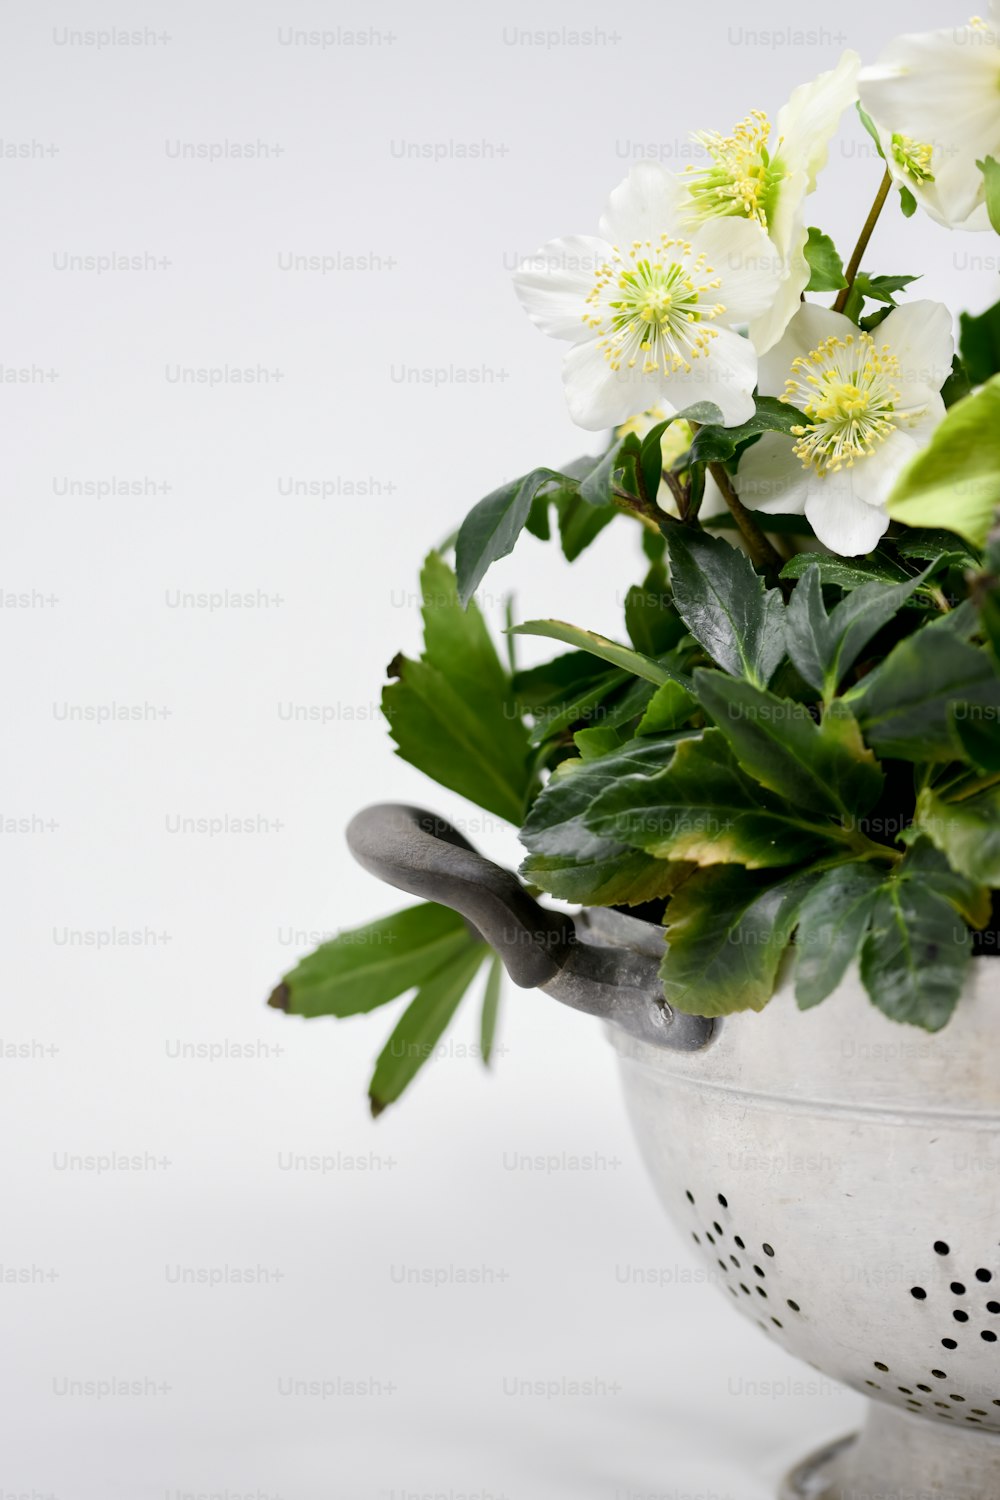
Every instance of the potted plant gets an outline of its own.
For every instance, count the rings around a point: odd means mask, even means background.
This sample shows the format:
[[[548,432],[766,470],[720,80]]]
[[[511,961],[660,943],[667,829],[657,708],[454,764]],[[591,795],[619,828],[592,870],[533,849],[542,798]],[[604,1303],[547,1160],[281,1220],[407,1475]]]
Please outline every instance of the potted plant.
[[[519,477],[475,504],[454,539],[454,561],[432,552],[422,570],[424,654],[394,659],[382,702],[397,754],[444,786],[518,827],[526,853],[519,883],[433,814],[392,804],[360,812],[348,837],[363,865],[423,901],[319,947],[283,978],[270,1004],[301,1017],[358,1015],[412,992],[376,1065],[369,1092],[375,1115],[399,1099],[482,972],[482,1056],[490,1061],[503,973],[609,1022],[640,1146],[667,1207],[723,1276],[738,1305],[787,1348],[874,1399],[866,1432],[817,1454],[788,1479],[786,1496],[986,1500],[1000,1489],[1000,1178],[964,1170],[1000,1128],[1000,1068],[996,1064],[1000,913],[1000,307],[962,316],[957,349],[952,311],[912,293],[914,278],[871,268],[868,244],[881,211],[926,212],[955,231],[1000,232],[1000,43],[995,25],[977,20],[958,30],[902,38],[866,70],[854,54],[793,94],[774,124],[755,113],[729,135],[700,134],[705,160],[679,177],[641,163],[613,193],[597,234],[551,242],[514,277],[528,317],[568,346],[563,369],[571,415],[583,429],[612,434],[601,454]],[[640,564],[625,597],[622,640],[558,620],[509,621],[510,655],[500,653],[474,601],[486,571],[528,531],[574,559],[612,523],[634,527]],[[830,238],[810,224],[809,201],[842,116],[855,105],[884,168],[876,199],[846,268]],[[875,1247],[903,1269],[892,1289],[860,1277],[848,1305],[837,1266],[863,1266]],[[741,1189],[733,1152],[786,1159],[779,1188]],[[511,648],[520,635],[554,641],[552,660],[520,670]]]

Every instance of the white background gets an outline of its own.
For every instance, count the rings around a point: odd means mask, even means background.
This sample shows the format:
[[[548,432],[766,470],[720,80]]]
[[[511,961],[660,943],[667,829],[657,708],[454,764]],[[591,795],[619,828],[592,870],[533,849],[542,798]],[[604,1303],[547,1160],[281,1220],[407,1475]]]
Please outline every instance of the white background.
[[[373,1125],[364,1088],[390,1017],[304,1024],[263,1008],[268,989],[321,935],[389,911],[400,902],[349,863],[341,832],[353,809],[378,798],[418,800],[453,816],[493,857],[516,861],[515,838],[396,760],[375,708],[387,661],[419,640],[413,596],[421,556],[500,480],[585,449],[563,410],[558,347],[530,328],[508,286],[515,262],[557,233],[593,232],[607,193],[642,152],[681,165],[691,128],[727,128],[752,107],[770,110],[852,44],[872,58],[896,31],[965,21],[965,5],[843,3],[830,7],[665,4],[351,7],[298,3],[5,3],[2,14],[3,366],[32,378],[2,385],[3,540],[5,956],[0,1224],[0,1495],[167,1500],[194,1493],[290,1500],[649,1500],[766,1500],[784,1465],[857,1421],[861,1403],[796,1364],[725,1307],[655,1203],[629,1139],[610,1050],[596,1028],[538,995],[507,992],[494,1074],[469,1057],[474,1007],[404,1102]],[[482,603],[492,619],[513,586],[523,615],[553,614],[619,633],[621,596],[641,567],[624,521],[573,570],[531,538],[487,580]],[[927,273],[920,291],[978,311],[996,297],[994,242],[904,221],[893,206],[876,234],[871,269]],[[848,250],[880,177],[865,136],[848,120],[811,215]],[[512,1155],[598,1152],[597,1170],[511,1171]],[[180,385],[176,367],[280,371],[257,384]],[[532,1398],[504,1394],[512,1381],[596,1381],[596,1396]],[[367,255],[376,270],[288,271],[279,257]],[[180,143],[263,143],[251,160],[186,160]],[[367,30],[369,45],[285,45],[289,31]],[[284,1395],[289,1382],[371,1382],[366,1397]],[[142,256],[140,271],[72,271],[66,256]],[[179,593],[250,593],[256,608],[179,607]],[[250,818],[252,833],[175,832],[178,819]],[[178,1270],[259,1275],[248,1285],[178,1285]],[[140,31],[143,44],[100,46],[71,36],[117,26]],[[251,1044],[252,1056],[212,1061],[176,1053],[207,1044]],[[488,372],[481,384],[399,378],[423,368]],[[525,42],[536,29],[591,29],[590,44]],[[71,1168],[70,1157],[137,1157],[142,1170]],[[138,722],[79,720],[112,704],[138,710]],[[138,1394],[72,1394],[104,1381],[136,1382]],[[290,1153],[331,1158],[326,1170],[285,1170]],[[289,721],[289,705],[318,707],[327,724]],[[444,1287],[398,1284],[420,1270],[446,1276]],[[327,494],[286,496],[287,481],[313,481]],[[94,493],[109,481],[131,482],[139,493]],[[110,932],[143,941],[97,947]]]

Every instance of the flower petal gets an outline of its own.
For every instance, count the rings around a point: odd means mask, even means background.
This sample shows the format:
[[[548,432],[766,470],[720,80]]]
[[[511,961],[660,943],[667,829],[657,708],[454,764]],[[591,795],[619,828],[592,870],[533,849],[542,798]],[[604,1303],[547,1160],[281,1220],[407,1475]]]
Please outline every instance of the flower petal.
[[[784,141],[775,155],[794,169],[804,169],[807,179],[806,193],[811,193],[815,188],[818,175],[827,162],[830,142],[837,130],[844,111],[856,101],[861,60],[856,52],[849,50],[844,53],[836,67],[820,75],[815,81],[797,87],[777,117],[775,137]]]
[[[679,190],[675,179],[657,162],[640,162],[635,165],[624,180],[611,194],[606,212],[599,225],[601,235],[613,244],[624,248],[638,241],[657,240],[664,233],[673,233],[676,227]]]
[[[717,295],[726,308],[721,320],[728,326],[749,321],[761,315],[772,302],[778,290],[784,270],[783,262],[764,229],[755,221],[737,217],[709,220],[694,233],[691,240],[693,253],[705,255],[711,269],[722,281]]]
[[[871,552],[888,529],[889,519],[883,512],[858,497],[854,488],[853,470],[845,469],[837,473],[829,473],[812,485],[805,508],[805,514],[819,540],[832,551],[842,556],[857,556]]]
[[[812,352],[826,339],[832,336],[842,338],[850,334],[857,336],[857,326],[844,315],[812,303],[802,303],[795,314],[780,342],[760,358],[759,387],[762,394],[782,396],[795,360]]]
[[[851,471],[853,490],[856,497],[871,506],[880,507],[885,503],[901,471],[922,445],[911,430],[896,429],[869,455],[857,459]]]
[[[783,434],[767,433],[743,454],[735,479],[735,489],[748,509],[774,514],[800,514],[804,511],[813,478],[812,471],[804,467],[798,456],[794,453],[792,440]]]
[[[593,331],[584,320],[588,310],[586,299],[594,285],[596,270],[611,257],[611,246],[594,236],[572,236],[549,241],[532,258],[522,264],[512,277],[518,298],[532,322],[550,336],[578,343],[593,337]]]
[[[750,324],[750,338],[761,355],[767,353],[780,341],[802,304],[801,299],[811,276],[811,269],[805,257],[804,250],[808,235],[806,227],[801,222],[794,234],[789,234],[783,278],[769,307]],[[775,230],[772,224],[772,241],[775,237]]]
[[[873,334],[878,345],[888,344],[901,366],[901,376],[898,382],[904,406],[909,406],[908,391],[914,387],[939,391],[951,374],[955,349],[954,326],[951,311],[943,304],[927,299],[904,304],[893,310]]]
[[[571,348],[563,359],[563,377],[570,414],[574,422],[586,430],[601,431],[628,421],[632,415],[653,405],[661,395],[654,377],[646,376],[637,370],[622,369],[614,372],[594,339]]]
[[[722,426],[738,426],[750,419],[755,410],[753,392],[757,382],[758,362],[756,352],[749,340],[726,328],[717,328],[710,342],[707,356],[694,360],[689,372],[681,371],[668,377],[661,376],[660,397],[671,403],[674,411],[681,411],[699,402],[712,401],[722,412]]]

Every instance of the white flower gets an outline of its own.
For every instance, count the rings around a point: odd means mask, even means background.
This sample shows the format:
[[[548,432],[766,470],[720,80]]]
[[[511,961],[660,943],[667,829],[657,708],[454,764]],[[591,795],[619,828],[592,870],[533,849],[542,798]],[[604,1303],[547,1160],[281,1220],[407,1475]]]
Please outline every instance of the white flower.
[[[877,126],[891,174],[937,222],[952,228],[979,230],[991,228],[985,205],[985,179],[976,162],[1000,153],[1000,0],[991,0],[992,25],[976,18],[966,26],[898,37],[890,44],[879,63],[862,70],[859,87],[862,104]]]
[[[926,443],[946,410],[939,391],[951,372],[954,347],[952,317],[945,305],[925,300],[894,309],[872,334],[863,332],[844,315],[810,304],[803,304],[780,344],[760,361],[760,392],[779,396],[806,414],[807,424],[796,429],[794,438],[771,432],[745,452],[736,477],[737,491],[748,508],[769,513],[805,514],[820,542],[845,557],[866,553],[875,547],[889,525],[883,506],[903,465]]]
[[[758,359],[751,343],[734,331],[734,325],[760,316],[776,295],[778,279],[768,238],[757,223],[741,219],[715,220],[689,237],[678,221],[674,180],[657,164],[641,163],[613,193],[598,236],[552,240],[513,276],[517,293],[530,318],[546,333],[573,343],[562,368],[572,420],[591,431],[612,427],[659,402],[672,414],[704,401],[715,403],[728,427],[742,424],[753,414]]]
[[[687,421],[679,420],[671,423],[661,436],[661,459],[664,470],[671,468],[690,448],[694,435],[691,425]],[[616,430],[615,437],[618,442],[630,433],[634,433],[641,442],[653,429],[667,418],[668,414],[660,407],[655,408],[631,418]],[[710,474],[706,473],[704,493],[699,511],[699,519],[705,521],[729,511],[720,489]],[[673,493],[664,478],[660,484],[656,499],[657,506],[666,513],[677,518],[678,512]]]
[[[782,280],[777,298],[750,326],[751,339],[762,354],[776,344],[794,314],[811,275],[804,251],[808,235],[804,204],[828,158],[829,146],[845,110],[856,101],[860,57],[850,50],[844,54],[836,68],[797,88],[777,116],[774,142],[768,115],[755,111],[726,138],[714,132],[701,132],[694,137],[708,151],[713,165],[703,169],[692,166],[679,181],[682,193],[681,212],[689,227],[722,216],[740,216],[755,220],[767,231],[780,260]]]

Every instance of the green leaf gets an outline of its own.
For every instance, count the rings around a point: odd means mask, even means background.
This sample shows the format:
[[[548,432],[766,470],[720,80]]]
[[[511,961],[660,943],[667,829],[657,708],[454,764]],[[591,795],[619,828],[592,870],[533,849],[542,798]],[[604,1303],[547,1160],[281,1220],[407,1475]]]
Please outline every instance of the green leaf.
[[[896,306],[896,294],[921,278],[912,276],[889,276],[883,275],[873,276],[860,271],[856,277],[844,308],[844,314],[856,322],[861,321],[865,300],[871,300],[884,304],[889,311]],[[875,324],[863,321],[862,326],[869,328]]]
[[[630,741],[620,749],[591,761],[564,762],[536,799],[520,836],[530,855],[522,867],[522,876],[555,896],[568,901],[606,905],[637,904],[667,896],[679,877],[672,867],[626,845],[622,840],[597,836],[586,827],[585,817],[592,803],[607,788],[624,776],[656,773],[672,755],[672,741]]]
[[[901,185],[899,189],[901,210],[905,218],[910,218],[916,213],[917,207],[917,200],[909,188]]]
[[[507,675],[474,602],[464,611],[458,600],[454,575],[436,554],[430,554],[421,576],[426,649],[420,662],[399,656],[389,669],[399,680],[386,685],[381,701],[399,756],[440,783],[511,822],[520,823],[533,783],[527,731],[520,716]]]
[[[534,500],[544,485],[563,477],[549,468],[537,468],[530,473],[502,486],[481,500],[468,514],[460,529],[456,544],[456,567],[461,603],[466,606],[493,562],[511,553],[521,532],[529,518]]]
[[[972,548],[954,533],[943,529],[918,530],[907,531],[894,542],[895,550],[902,556],[935,564],[935,571],[954,566],[969,569],[979,568],[981,561],[979,550]]]
[[[504,972],[502,963],[498,956],[494,955],[489,968],[482,1006],[480,1032],[480,1050],[483,1063],[488,1067],[491,1061],[496,1031]]]
[[[632,645],[647,656],[658,657],[675,648],[686,632],[686,627],[675,609],[665,568],[654,565],[642,586],[632,586],[625,597],[625,622]]]
[[[929,444],[908,463],[896,483],[886,506],[890,517],[909,526],[948,528],[978,547],[984,544],[1000,499],[1000,376],[994,376],[981,390],[950,408],[936,429]]]
[[[876,896],[870,927],[861,954],[861,977],[874,1004],[891,1019],[936,1032],[948,1023],[961,994],[971,949],[971,933],[953,907],[940,895],[912,879],[889,879]]]
[[[641,451],[641,445],[635,433],[629,433],[621,442],[613,445],[580,483],[580,496],[585,503],[597,507],[603,507],[611,502],[614,489],[627,469],[634,474],[634,468]]]
[[[721,1016],[745,1010],[761,1011],[772,996],[780,961],[790,941],[803,902],[822,872],[805,870],[777,878],[773,872],[750,872],[735,866],[717,866],[695,872],[672,897],[666,913],[668,950],[660,971],[667,1003],[683,1012],[706,1016]]]
[[[806,706],[709,670],[699,669],[694,674],[695,694],[723,734],[744,770],[766,787],[809,813],[850,819],[869,811],[881,794],[885,779],[876,761],[861,741],[857,725],[842,702],[835,702],[817,725]]]
[[[269,1003],[292,1014],[307,1017],[330,1015],[342,1017],[369,1012],[425,981],[468,948],[471,941],[468,927],[458,913],[432,903],[422,903],[377,921],[339,934],[299,961],[274,992]]]
[[[802,677],[828,700],[833,696],[842,679],[854,664],[867,644],[890,622],[926,579],[930,571],[904,582],[888,587],[880,581],[863,585],[850,593],[828,614],[823,597],[819,565],[815,562],[802,576],[794,591],[786,612],[788,653]]]
[[[954,759],[958,749],[951,727],[950,717],[953,704],[979,705],[993,715],[1000,711],[1000,679],[988,654],[959,640],[951,631],[930,626],[900,641],[880,665],[843,697],[857,718],[865,737],[877,755],[918,762]]]
[[[880,553],[875,553],[865,558],[847,559],[823,556],[810,552],[796,554],[782,569],[782,579],[799,579],[812,568],[818,568],[821,582],[825,585],[837,586],[849,591],[875,581],[892,584],[908,580],[911,575],[898,563]]]
[[[805,291],[818,293],[838,291],[847,285],[842,260],[830,238],[815,227],[810,227],[804,253],[812,274]]]
[[[476,944],[454,958],[424,983],[413,1000],[406,1008],[377,1060],[369,1088],[371,1112],[376,1117],[390,1104],[396,1101],[430,1057],[476,974],[491,950],[484,944]]]
[[[882,875],[869,864],[855,862],[840,865],[825,872],[811,889],[802,903],[796,940],[795,984],[797,1004],[804,1011],[824,1001],[842,982],[849,967],[859,954],[874,909],[876,893],[882,885]]]
[[[678,683],[667,682],[656,689],[636,729],[636,736],[670,733],[680,729],[687,723],[698,706],[696,701],[690,692]]]
[[[703,426],[695,435],[686,464],[727,462],[745,442],[767,432],[792,433],[795,428],[807,422],[805,415],[779,398],[759,395],[755,397],[756,408],[754,416],[739,427]]]
[[[862,124],[874,142],[879,156],[884,161],[885,156],[880,137],[876,126],[859,101],[855,105]]]
[[[597,507],[586,502],[578,491],[568,490],[555,495],[556,512],[558,516],[561,546],[564,555],[569,562],[575,561],[619,513],[612,505]]]
[[[778,590],[768,590],[747,556],[722,539],[673,523],[666,532],[675,607],[691,633],[716,663],[731,674],[765,687],[785,655],[784,603]]]
[[[966,705],[956,705],[950,711],[949,722],[954,735],[967,760],[982,772],[991,774],[1000,773],[1000,731],[996,717],[972,717]]]
[[[962,360],[956,355],[953,360],[952,371],[941,390],[941,394],[945,407],[949,409],[972,392],[972,384],[966,367]]]
[[[959,342],[961,357],[973,385],[983,385],[1000,371],[1000,302],[997,302],[978,317],[964,311],[960,316],[960,337]]]
[[[918,832],[912,839],[903,861],[897,868],[897,878],[914,880],[949,901],[971,927],[981,929],[989,925],[992,915],[992,896],[987,886],[962,874],[953,867],[944,853],[935,846],[931,839]]]
[[[927,788],[918,797],[915,823],[945,856],[955,871],[977,884],[994,887],[1000,886],[1000,788],[994,787],[960,801],[950,801]]]
[[[992,156],[987,156],[983,161],[977,161],[976,165],[983,172],[985,184],[985,198],[989,219],[994,230],[1000,233],[1000,163]]]
[[[526,622],[513,628],[514,633],[553,639],[579,648],[633,675],[658,685],[668,681],[677,681],[686,686],[684,678],[651,658],[593,632],[557,620],[539,621]]]
[[[702,737],[679,742],[669,763],[659,773],[621,777],[599,796],[584,815],[585,826],[598,836],[639,848],[659,859],[705,865],[736,863],[752,869],[794,865],[831,850],[822,828],[808,822],[745,776],[718,730],[707,730]]]

